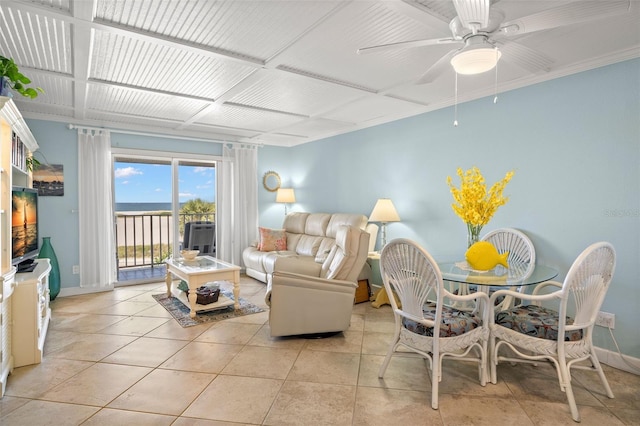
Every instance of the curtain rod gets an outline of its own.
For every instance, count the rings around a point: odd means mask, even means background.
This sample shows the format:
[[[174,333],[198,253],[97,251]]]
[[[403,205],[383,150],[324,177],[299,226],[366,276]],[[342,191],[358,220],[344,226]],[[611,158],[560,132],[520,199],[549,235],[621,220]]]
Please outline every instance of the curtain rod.
[[[172,139],[177,139],[207,142],[214,142],[222,144],[243,145],[252,145],[262,147],[263,143],[245,142],[240,142],[220,140],[209,139],[192,137],[186,136],[168,135],[146,132],[133,131],[113,129],[85,126],[80,126],[69,123],[66,127],[70,130],[76,129],[80,130],[101,131],[108,131],[112,133],[116,133],[152,137],[160,137]]]

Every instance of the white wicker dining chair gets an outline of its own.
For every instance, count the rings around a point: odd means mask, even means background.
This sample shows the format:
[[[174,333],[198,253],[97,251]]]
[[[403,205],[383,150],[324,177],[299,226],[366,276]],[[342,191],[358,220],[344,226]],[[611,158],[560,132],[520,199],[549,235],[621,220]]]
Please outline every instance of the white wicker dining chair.
[[[583,369],[597,372],[609,398],[614,397],[601,366],[596,356],[592,341],[592,333],[596,318],[610,284],[615,269],[616,255],[613,246],[606,242],[591,244],[575,260],[562,284],[552,281],[539,284],[531,295],[505,290],[496,291],[491,297],[492,302],[502,295],[510,295],[532,303],[522,305],[495,313],[490,316],[491,328],[490,342],[491,382],[495,384],[497,380],[497,364],[502,361],[532,363],[547,361],[555,366],[561,390],[565,392],[573,420],[579,423],[580,419],[571,384],[571,368]],[[499,350],[503,345],[511,350],[510,356],[498,356]],[[546,294],[540,294],[540,290],[547,287],[559,288],[559,290]],[[541,305],[541,302],[553,303],[555,309]],[[588,359],[592,365],[577,364]]]
[[[531,275],[535,267],[535,249],[529,237],[521,231],[511,228],[499,228],[484,235],[480,240],[489,242],[495,247],[499,254],[509,253],[507,261],[511,268],[518,268],[518,275],[524,279]],[[476,291],[477,287],[456,283],[456,293],[462,295],[470,294]],[[506,296],[497,302],[498,310],[506,309],[513,305],[514,298],[511,296]],[[454,303],[449,302],[458,309],[469,310],[473,308],[468,305],[460,302]],[[450,291],[454,291],[453,286],[455,285],[450,283],[449,287]],[[490,292],[501,289],[494,287],[489,289]],[[524,291],[524,287],[520,287],[519,291]],[[503,268],[503,266],[499,265],[495,268]],[[509,288],[515,291],[516,287]]]
[[[523,279],[529,277],[532,273],[535,267],[535,262],[536,258],[533,244],[527,235],[517,229],[509,228],[501,228],[491,231],[482,237],[482,241],[487,241],[494,245],[500,254],[507,252],[509,253],[507,261],[511,268],[518,267]],[[498,302],[496,309],[499,310],[507,309],[513,305],[514,298],[511,296],[506,296]],[[525,287],[520,287],[518,291],[523,292]],[[515,291],[516,287],[509,288]],[[496,290],[496,288],[491,288],[490,291]]]
[[[442,377],[442,361],[445,356],[453,357],[457,359],[477,362],[480,384],[485,387],[488,377],[486,362],[488,334],[488,296],[484,293],[480,292],[465,296],[458,296],[449,292],[444,288],[441,272],[430,254],[413,241],[405,239],[395,239],[385,246],[381,253],[380,268],[385,288],[388,294],[396,293],[403,308],[399,308],[395,298],[390,298],[395,320],[394,336],[382,365],[379,370],[378,377],[382,379],[393,355],[397,353],[400,347],[404,347],[423,356],[427,361],[432,373],[432,409],[438,409],[438,387]],[[481,314],[456,310],[442,303],[445,297],[455,300],[472,301],[484,305],[478,310]]]

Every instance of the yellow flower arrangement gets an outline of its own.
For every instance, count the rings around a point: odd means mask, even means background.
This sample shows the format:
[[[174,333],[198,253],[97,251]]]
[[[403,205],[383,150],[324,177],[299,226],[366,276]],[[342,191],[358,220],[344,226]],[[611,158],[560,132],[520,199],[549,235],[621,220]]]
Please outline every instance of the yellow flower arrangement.
[[[467,224],[469,241],[467,242],[469,246],[478,240],[480,231],[484,225],[486,225],[495,213],[498,208],[506,203],[510,198],[503,196],[504,188],[514,175],[514,171],[508,171],[503,179],[493,184],[488,192],[484,178],[477,166],[465,171],[460,168],[456,169],[461,181],[460,190],[453,185],[451,176],[447,177],[447,182],[455,202],[452,204],[452,208],[457,215]]]

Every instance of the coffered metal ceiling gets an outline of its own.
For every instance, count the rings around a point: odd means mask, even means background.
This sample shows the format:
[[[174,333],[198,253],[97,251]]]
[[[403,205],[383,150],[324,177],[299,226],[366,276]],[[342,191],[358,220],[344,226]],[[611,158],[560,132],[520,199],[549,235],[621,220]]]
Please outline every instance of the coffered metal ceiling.
[[[454,71],[450,67],[429,84],[415,84],[425,71],[452,48],[448,45],[419,47],[359,55],[357,48],[409,40],[451,37],[449,22],[457,15],[451,0],[356,0],[352,1],[310,0],[0,0],[0,55],[14,58],[23,73],[46,91],[35,100],[13,97],[25,117],[82,125],[212,140],[240,141],[281,146],[291,146],[453,105],[454,97]],[[499,92],[524,86],[640,56],[640,0],[623,0],[623,10],[618,0],[578,1],[583,4],[606,3],[618,11],[589,21],[515,36],[516,43],[504,47],[497,75]],[[572,1],[502,0],[492,2],[492,9],[502,10],[508,20],[556,8]],[[459,102],[493,95],[495,72],[459,77]],[[541,69],[509,61],[509,49],[519,45],[535,53]]]

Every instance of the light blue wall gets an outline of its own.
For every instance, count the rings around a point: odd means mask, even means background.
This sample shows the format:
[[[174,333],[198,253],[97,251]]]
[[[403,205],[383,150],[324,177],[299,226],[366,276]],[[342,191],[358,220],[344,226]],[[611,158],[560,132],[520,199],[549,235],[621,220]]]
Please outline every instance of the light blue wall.
[[[295,187],[298,202],[291,207],[299,211],[358,212],[369,215],[378,197],[390,197],[393,201],[403,221],[388,226],[389,238],[406,237],[417,240],[439,259],[459,259],[465,249],[466,233],[464,223],[453,214],[446,176],[454,176],[456,168],[478,166],[490,184],[500,179],[507,170],[515,169],[516,173],[506,192],[512,199],[500,209],[484,231],[506,226],[521,228],[533,239],[540,261],[558,267],[562,278],[577,255],[590,243],[601,240],[612,241],[618,252],[618,265],[613,284],[602,309],[616,314],[616,334],[623,353],[640,358],[640,340],[635,326],[640,320],[640,297],[637,288],[640,265],[640,60],[632,60],[502,94],[496,106],[488,98],[460,105],[457,128],[452,127],[453,109],[449,108],[375,127],[291,148],[264,147],[259,150],[258,179],[260,188],[264,172],[272,169],[280,174],[284,187]],[[36,120],[26,120],[49,163],[64,165],[65,197],[41,197],[41,235],[51,237],[61,265],[62,288],[78,287],[78,275],[71,275],[72,265],[78,264],[77,171],[77,132],[66,129],[65,124]],[[111,137],[113,146],[220,155],[220,144],[115,134]],[[261,189],[259,195],[260,225],[272,227],[281,226],[284,208],[275,202],[275,194]],[[614,350],[609,337],[602,329],[597,329],[596,345]]]
[[[515,176],[504,192],[512,198],[501,207],[482,233],[500,227],[518,227],[532,238],[540,262],[558,267],[563,278],[576,256],[591,243],[605,239],[616,247],[618,256],[615,277],[602,309],[616,314],[616,334],[623,352],[636,357],[640,356],[640,338],[636,329],[640,319],[640,293],[637,289],[640,270],[640,60],[632,60],[501,94],[495,106],[490,97],[458,106],[459,127],[453,127],[453,109],[449,108],[291,148],[281,161],[282,149],[265,147],[260,152],[260,169],[275,170],[292,181],[298,200],[292,209],[302,211],[357,212],[369,215],[377,198],[388,197],[392,199],[403,221],[388,225],[388,238],[405,237],[417,240],[439,260],[459,260],[466,249],[466,227],[450,208],[452,200],[446,182],[447,176],[455,177],[456,168],[479,166],[489,185],[503,177],[508,170],[515,170]],[[274,198],[260,197],[261,224],[278,227],[282,221],[266,213],[275,209]],[[608,333],[597,327],[596,346],[615,350]]]
[[[77,130],[68,130],[66,124],[39,120],[25,120],[41,148],[34,155],[41,163],[62,164],[64,175],[64,197],[39,197],[39,236],[50,236],[60,265],[61,289],[79,287],[79,275],[72,275],[72,267],[79,264],[78,174],[78,151]],[[214,156],[222,156],[222,145],[218,143],[174,139],[116,133],[111,133],[112,147],[171,152],[207,154]]]

